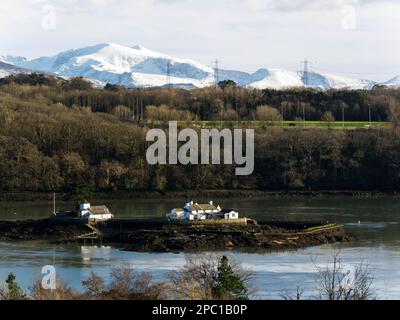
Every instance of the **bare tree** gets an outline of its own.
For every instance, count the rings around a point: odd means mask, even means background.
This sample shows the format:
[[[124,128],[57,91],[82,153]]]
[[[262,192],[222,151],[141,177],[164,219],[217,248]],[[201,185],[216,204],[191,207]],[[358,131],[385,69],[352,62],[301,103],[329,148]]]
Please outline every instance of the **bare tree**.
[[[352,267],[352,270],[345,270],[339,255],[341,252],[336,252],[333,256],[332,265],[327,267],[319,267],[314,263],[318,272],[317,277],[319,295],[318,298],[324,300],[371,300],[376,299],[376,295],[374,289],[372,288],[373,278],[370,273],[368,265],[361,261],[359,265]]]
[[[287,290],[282,291],[280,294],[281,298],[284,300],[302,300],[303,294],[304,292],[302,288],[298,286],[296,290],[295,294]]]
[[[58,280],[57,281],[56,289],[47,289],[43,288],[41,280],[37,280],[29,289],[30,297],[35,300],[80,300],[83,298],[81,294],[76,291],[68,286],[64,281]]]
[[[389,119],[393,128],[395,129],[399,129],[400,127],[400,103],[395,99],[391,97],[387,97],[386,99],[387,101],[389,113]]]
[[[186,256],[186,264],[178,271],[172,272],[169,277],[171,282],[172,296],[180,299],[199,300],[209,300],[213,299],[213,288],[217,274],[217,267],[218,261],[211,255],[200,256],[200,255]]]
[[[255,120],[264,121],[268,122],[269,125],[282,121],[282,116],[279,111],[275,108],[265,105],[261,105],[263,106],[258,106],[255,111],[253,116]]]
[[[93,272],[92,272],[90,277],[87,279],[82,281],[82,286],[86,288],[85,298],[90,299],[94,299],[98,298],[102,296],[106,293],[107,287],[103,278],[98,275],[97,273]]]
[[[332,113],[331,111],[325,111],[321,118],[321,121],[325,122],[328,128],[330,128],[333,124],[335,122],[335,118]]]
[[[121,300],[148,300],[146,299],[156,300],[165,298],[165,285],[162,283],[153,283],[152,276],[150,273],[143,272],[139,273],[134,270],[129,266],[124,266],[122,267],[113,269],[110,275],[111,277],[111,281],[103,295],[102,299]]]
[[[173,272],[169,275],[171,295],[171,298],[194,300],[203,300],[222,299],[215,290],[218,279],[218,267],[222,257],[217,255],[208,254],[206,255],[195,255],[186,257],[186,264],[178,271]],[[248,287],[251,276],[250,272],[242,268],[234,259],[230,258],[229,261],[230,267],[237,278]],[[230,299],[230,297],[224,297],[224,299]]]

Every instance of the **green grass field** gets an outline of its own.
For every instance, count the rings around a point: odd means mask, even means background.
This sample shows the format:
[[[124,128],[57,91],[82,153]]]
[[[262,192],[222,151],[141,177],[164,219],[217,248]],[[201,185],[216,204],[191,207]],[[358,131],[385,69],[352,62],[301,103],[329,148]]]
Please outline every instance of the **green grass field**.
[[[385,127],[389,126],[389,123],[385,122],[362,122],[344,121],[346,122],[338,121],[334,122],[314,121],[279,121],[275,122],[267,121],[258,121],[254,120],[248,121],[208,121],[195,120],[191,121],[178,121],[178,127],[190,127],[194,126],[204,128],[210,128],[231,127],[240,128],[244,127],[251,128],[262,128],[274,126],[275,127],[295,128],[302,129],[316,128],[339,129],[355,129]],[[164,121],[155,121],[151,124],[168,124]]]

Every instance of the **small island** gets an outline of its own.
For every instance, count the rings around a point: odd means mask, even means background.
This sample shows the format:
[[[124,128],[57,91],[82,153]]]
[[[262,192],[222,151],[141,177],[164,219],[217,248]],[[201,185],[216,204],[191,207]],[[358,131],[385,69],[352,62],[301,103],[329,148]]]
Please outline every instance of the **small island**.
[[[207,204],[199,204],[188,201],[182,209],[174,209],[163,218],[155,219],[97,219],[78,218],[74,215],[57,215],[47,219],[15,221],[0,221],[0,241],[13,241],[17,240],[30,241],[47,241],[59,243],[71,243],[113,244],[125,250],[147,252],[172,252],[225,250],[229,249],[254,251],[258,250],[300,248],[328,243],[345,242],[351,240],[351,236],[345,233],[344,226],[330,223],[275,221],[257,221],[251,218],[239,217],[239,213],[232,209],[222,209],[211,202]],[[90,211],[90,204],[85,204],[83,212]]]

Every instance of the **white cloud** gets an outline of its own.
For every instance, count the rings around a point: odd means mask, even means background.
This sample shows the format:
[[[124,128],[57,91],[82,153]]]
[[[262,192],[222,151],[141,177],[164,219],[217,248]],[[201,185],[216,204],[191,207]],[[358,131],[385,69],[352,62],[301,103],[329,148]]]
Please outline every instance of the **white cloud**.
[[[317,11],[321,11],[334,9],[339,9],[345,6],[363,6],[371,4],[396,2],[396,0],[243,0],[245,1],[255,8],[259,9],[263,9],[283,11]]]

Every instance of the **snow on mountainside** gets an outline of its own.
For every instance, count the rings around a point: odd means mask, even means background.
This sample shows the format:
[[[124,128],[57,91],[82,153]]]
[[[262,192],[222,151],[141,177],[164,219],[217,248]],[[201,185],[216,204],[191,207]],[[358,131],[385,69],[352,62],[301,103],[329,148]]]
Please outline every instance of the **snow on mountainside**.
[[[249,86],[260,89],[269,88],[278,89],[282,89],[292,87],[299,87],[304,86],[303,82],[302,82],[301,78],[297,72],[288,71],[277,69],[261,69],[252,75],[252,80]]]
[[[30,73],[33,71],[17,67],[11,64],[2,62],[0,60],[0,78],[3,78],[14,74],[25,73]]]
[[[4,55],[0,55],[0,62],[1,62],[13,65],[19,65],[27,61],[28,60],[24,57],[16,56]]]
[[[202,87],[211,85],[214,81],[214,69],[189,59],[182,59],[155,52],[140,46],[129,47],[110,43],[103,43],[87,47],[66,51],[50,57],[43,57],[31,60],[27,60],[22,57],[0,56],[0,61],[4,60],[17,66],[34,70],[51,73],[67,78],[80,76],[91,80],[98,84],[119,84],[129,87],[145,87],[166,86],[169,80],[172,86],[184,88]],[[220,70],[218,76],[219,80],[234,80],[238,85],[263,89],[267,88],[282,89],[296,87],[304,87],[307,78],[307,86],[322,89],[371,89],[376,83],[372,81],[353,79],[331,74],[309,72],[306,78],[302,72],[290,71],[279,69],[260,69],[253,73],[230,70]],[[382,84],[387,85],[400,85],[400,76]]]
[[[395,77],[386,82],[385,82],[381,84],[391,87],[400,88],[400,75],[399,75]]]
[[[74,50],[66,51],[52,57],[44,57],[21,63],[20,65],[28,68],[50,72],[66,77],[80,76],[108,83],[121,84],[130,87],[164,86],[167,82],[168,68],[169,70],[171,84],[180,84],[193,85],[199,87],[210,85],[213,80],[213,70],[210,68],[188,59],[181,59],[175,58],[149,50],[140,46],[135,46],[131,48],[115,44],[101,44]]]
[[[306,85],[309,87],[318,88],[327,90],[332,88],[337,89],[371,89],[376,83],[369,80],[361,80],[348,78],[330,74],[321,74],[313,72],[308,73],[307,82],[303,72],[297,72],[278,69],[260,69],[259,71],[252,75],[254,81],[250,82],[251,87],[262,89],[267,88],[282,89],[292,87],[302,87]]]
[[[249,84],[251,74],[246,72],[229,70],[219,70],[219,75],[218,73],[219,79],[220,81],[225,80],[232,80],[236,83],[241,86],[245,86]]]
[[[302,72],[289,71],[280,69],[260,69],[252,74],[235,71],[230,71],[222,70],[220,73],[220,79],[225,80],[230,79],[242,86],[246,86],[261,89],[269,88],[274,89],[281,89],[305,86],[305,78]],[[327,90],[332,88],[339,89],[371,89],[376,83],[369,80],[362,80],[347,78],[330,74],[321,74],[313,72],[308,72],[308,87],[318,88]]]

